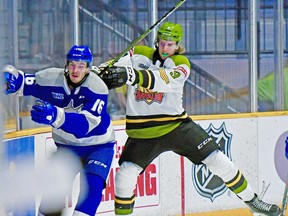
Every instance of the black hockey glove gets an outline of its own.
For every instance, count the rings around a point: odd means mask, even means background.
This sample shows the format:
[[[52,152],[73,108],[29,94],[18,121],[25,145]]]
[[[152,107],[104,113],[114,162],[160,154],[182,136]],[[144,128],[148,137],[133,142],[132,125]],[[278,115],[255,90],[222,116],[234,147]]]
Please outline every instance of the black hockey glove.
[[[110,89],[111,89],[123,86],[124,84],[131,85],[135,85],[139,80],[138,72],[134,69],[131,67],[126,67],[114,66],[112,67],[108,67],[100,68],[101,72],[99,75],[101,78],[106,84],[109,90]]]

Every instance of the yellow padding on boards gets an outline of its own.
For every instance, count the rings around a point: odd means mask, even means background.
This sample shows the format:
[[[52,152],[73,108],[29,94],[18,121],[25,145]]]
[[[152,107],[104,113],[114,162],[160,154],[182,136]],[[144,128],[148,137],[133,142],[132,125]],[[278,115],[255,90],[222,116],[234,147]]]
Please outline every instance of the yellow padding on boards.
[[[265,116],[286,116],[288,115],[288,111],[277,111],[273,112],[263,112],[247,113],[227,114],[204,115],[200,115],[190,116],[194,121],[204,120],[223,119],[232,119],[247,118]],[[26,129],[25,130],[9,132],[4,134],[4,139],[14,138],[18,137],[27,136],[33,135],[41,133],[51,132],[51,127],[42,127],[44,128],[40,128]],[[114,122],[113,120],[113,125],[125,125],[125,120],[115,120]],[[29,116],[29,113],[25,114]]]

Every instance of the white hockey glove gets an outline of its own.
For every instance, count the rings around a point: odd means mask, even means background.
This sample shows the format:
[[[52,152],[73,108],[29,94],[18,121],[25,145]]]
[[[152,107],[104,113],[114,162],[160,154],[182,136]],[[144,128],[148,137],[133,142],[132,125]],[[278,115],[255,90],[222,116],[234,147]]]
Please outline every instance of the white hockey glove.
[[[24,83],[24,74],[22,71],[18,71],[14,66],[10,65],[4,65],[4,67],[0,70],[3,72],[5,85],[4,90],[5,94],[15,94],[20,90]]]
[[[100,68],[101,72],[102,71],[99,75],[106,84],[109,89],[120,87],[125,84],[130,85],[134,85],[139,82],[139,76],[137,70],[136,70],[131,67],[126,67],[115,66],[111,67],[108,67]]]

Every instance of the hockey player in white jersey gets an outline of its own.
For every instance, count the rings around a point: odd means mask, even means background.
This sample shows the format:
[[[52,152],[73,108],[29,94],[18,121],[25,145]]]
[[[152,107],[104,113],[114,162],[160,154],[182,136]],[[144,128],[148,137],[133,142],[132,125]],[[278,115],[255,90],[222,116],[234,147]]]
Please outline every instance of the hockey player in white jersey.
[[[66,184],[72,186],[73,181],[77,173],[81,172],[80,191],[80,196],[73,215],[95,215],[102,198],[102,192],[105,187],[106,182],[114,155],[115,136],[110,117],[106,111],[108,98],[108,89],[104,82],[95,74],[90,72],[93,56],[89,47],[74,45],[67,54],[67,62],[65,69],[61,68],[51,68],[45,69],[34,74],[30,74],[19,71],[10,65],[6,65],[2,70],[4,73],[7,86],[6,94],[31,95],[39,99],[36,104],[32,107],[31,114],[32,120],[41,124],[51,125],[53,138],[57,147],[56,153],[52,156],[52,160],[65,163],[66,158],[60,158],[64,155],[69,152],[73,153],[81,161],[81,165],[70,167],[73,172],[70,181]],[[65,203],[65,197],[61,197],[49,199],[44,196],[40,205],[39,215],[60,215]],[[88,187],[84,187],[87,182]]]
[[[182,105],[183,91],[184,83],[188,79],[190,72],[190,65],[189,60],[181,53],[185,50],[181,44],[183,33],[181,25],[169,22],[165,22],[158,31],[155,43],[156,49],[145,46],[136,46],[130,54],[131,60],[130,64],[121,64],[121,58],[114,67],[103,67],[101,76],[110,89],[117,87],[127,83],[126,131],[129,136],[119,161],[120,168],[115,177],[115,211],[116,215],[125,215],[132,214],[134,205],[134,190],[137,182],[137,178],[154,159],[163,152],[168,151],[172,151],[187,158],[192,162],[196,164],[205,164],[209,168],[211,172],[217,175],[225,182],[226,186],[248,205],[251,211],[265,215],[276,216],[281,214],[280,208],[276,205],[266,203],[259,199],[250,186],[246,178],[228,157],[222,153],[213,138],[208,135],[204,130],[189,117]]]

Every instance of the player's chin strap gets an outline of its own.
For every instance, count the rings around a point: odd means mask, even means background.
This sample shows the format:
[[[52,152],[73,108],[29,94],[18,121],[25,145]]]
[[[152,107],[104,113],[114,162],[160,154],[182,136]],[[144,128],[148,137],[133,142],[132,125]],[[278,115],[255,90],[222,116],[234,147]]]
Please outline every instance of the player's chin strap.
[[[67,70],[67,66],[66,64],[64,71],[64,75],[67,81],[68,85],[70,85],[75,88],[80,87],[78,86],[82,85],[82,83],[86,80],[89,75],[89,73],[87,73],[79,83],[73,83],[70,78],[68,68]]]

